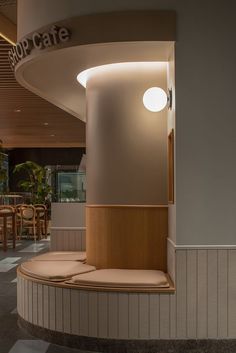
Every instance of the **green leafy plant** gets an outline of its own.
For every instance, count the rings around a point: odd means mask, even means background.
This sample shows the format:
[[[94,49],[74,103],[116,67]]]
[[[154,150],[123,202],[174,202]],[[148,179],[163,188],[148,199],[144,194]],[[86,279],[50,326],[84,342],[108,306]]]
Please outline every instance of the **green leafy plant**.
[[[26,162],[16,165],[13,172],[15,173],[20,172],[25,172],[26,178],[18,182],[18,186],[23,190],[31,194],[31,200],[33,204],[42,203],[47,203],[49,196],[52,192],[51,187],[48,182],[49,175],[47,169],[43,167],[32,161],[26,161]]]
[[[7,191],[7,180],[8,176],[6,166],[5,167],[6,155],[3,153],[4,149],[3,151],[2,141],[0,139],[0,179],[1,189],[3,192]]]

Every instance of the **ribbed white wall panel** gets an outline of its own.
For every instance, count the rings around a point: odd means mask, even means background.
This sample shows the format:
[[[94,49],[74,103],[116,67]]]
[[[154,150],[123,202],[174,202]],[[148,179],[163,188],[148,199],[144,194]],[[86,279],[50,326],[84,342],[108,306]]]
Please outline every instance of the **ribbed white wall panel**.
[[[53,227],[51,228],[51,232],[50,247],[51,251],[85,251],[86,247],[86,229],[82,227],[73,227],[69,228],[61,227]]]
[[[176,293],[134,293],[100,292],[60,288],[34,283],[20,276],[18,278],[18,312],[21,317],[33,324],[61,332],[93,337],[125,339],[173,339],[236,338],[236,249],[176,249]]]

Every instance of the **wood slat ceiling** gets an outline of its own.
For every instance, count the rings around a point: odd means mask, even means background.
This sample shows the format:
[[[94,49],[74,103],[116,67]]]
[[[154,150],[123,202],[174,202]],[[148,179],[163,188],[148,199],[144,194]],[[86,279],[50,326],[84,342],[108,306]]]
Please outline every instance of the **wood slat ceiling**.
[[[8,51],[12,48],[10,44],[0,37],[0,138],[3,142],[4,148],[23,147],[76,147],[85,146],[85,123],[74,117],[34,94],[19,85],[15,79],[14,74],[10,67],[8,59]]]

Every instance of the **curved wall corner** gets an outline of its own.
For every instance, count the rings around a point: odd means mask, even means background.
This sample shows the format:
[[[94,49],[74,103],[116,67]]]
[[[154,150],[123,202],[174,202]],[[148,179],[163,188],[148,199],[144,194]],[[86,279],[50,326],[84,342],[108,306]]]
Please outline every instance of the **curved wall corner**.
[[[151,112],[144,107],[143,96],[147,89],[154,86],[158,86],[167,91],[167,63],[159,62],[157,63],[124,63],[104,66],[91,71],[86,86],[87,108],[87,164],[86,169],[87,177],[86,240],[87,262],[99,268],[159,269],[166,272],[166,240],[168,232],[167,181],[167,106],[161,112]]]
[[[108,65],[91,76],[87,83],[86,93],[87,101],[87,122],[86,126],[87,154],[87,204],[150,205],[167,205],[167,107],[161,111],[156,113],[148,111],[143,104],[143,94],[149,87],[158,86],[167,91],[167,63],[135,63],[131,64]]]

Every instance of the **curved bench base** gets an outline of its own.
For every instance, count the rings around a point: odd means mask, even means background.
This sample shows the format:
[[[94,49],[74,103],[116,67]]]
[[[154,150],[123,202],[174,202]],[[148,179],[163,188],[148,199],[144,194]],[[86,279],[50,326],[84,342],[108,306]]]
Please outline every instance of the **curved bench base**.
[[[235,352],[236,350],[236,339],[223,340],[211,339],[193,340],[194,339],[185,340],[181,339],[177,340],[176,339],[166,340],[162,339],[158,340],[128,340],[108,339],[80,336],[65,333],[61,333],[37,326],[26,321],[19,316],[18,319],[18,324],[20,328],[27,330],[27,332],[34,336],[49,342],[52,343],[77,349],[95,352],[114,353],[140,353],[138,352],[147,353],[161,353],[166,352],[175,353],[173,352],[180,353],[181,352],[190,353],[196,350],[203,353],[212,352],[216,353]]]

